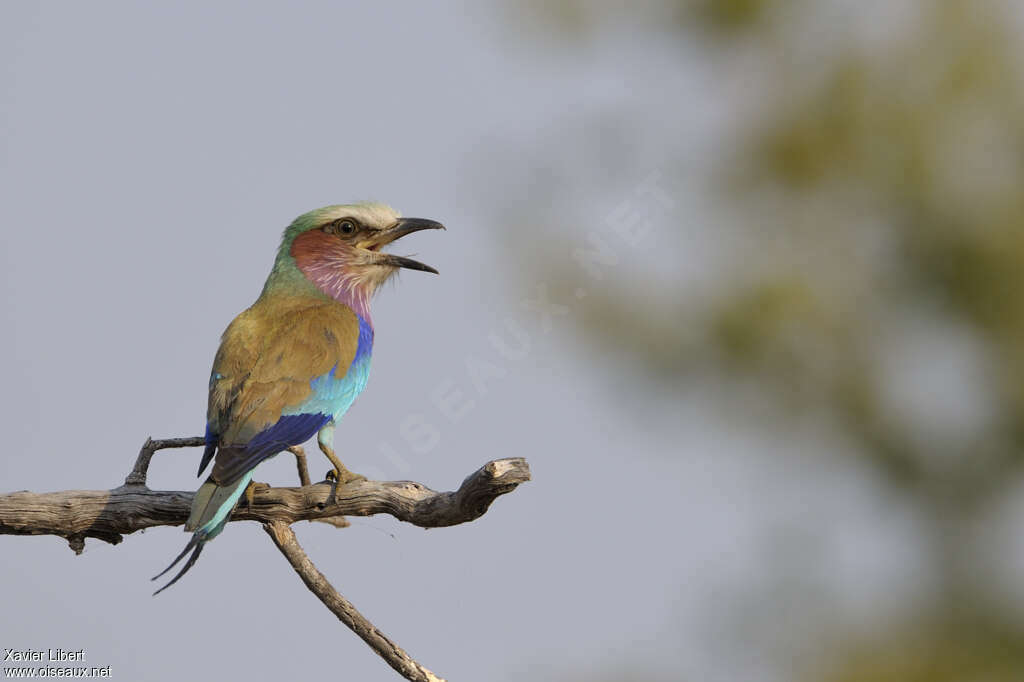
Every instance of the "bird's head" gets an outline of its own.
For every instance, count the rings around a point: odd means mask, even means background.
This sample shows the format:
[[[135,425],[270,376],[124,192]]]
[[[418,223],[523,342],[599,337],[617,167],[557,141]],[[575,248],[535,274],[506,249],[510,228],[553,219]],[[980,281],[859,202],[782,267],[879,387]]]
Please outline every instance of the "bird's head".
[[[362,307],[378,287],[401,268],[437,273],[434,268],[410,258],[382,252],[384,246],[408,234],[427,229],[444,229],[443,225],[433,220],[401,217],[397,211],[381,203],[366,202],[348,205],[334,205],[314,210],[297,217],[285,231],[274,271],[294,268],[324,293],[340,301]]]

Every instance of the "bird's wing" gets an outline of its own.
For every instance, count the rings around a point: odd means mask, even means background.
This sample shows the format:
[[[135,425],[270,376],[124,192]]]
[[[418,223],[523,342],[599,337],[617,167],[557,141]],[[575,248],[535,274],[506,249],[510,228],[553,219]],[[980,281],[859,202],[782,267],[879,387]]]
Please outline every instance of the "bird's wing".
[[[220,485],[228,485],[264,459],[309,438],[332,417],[319,409],[301,410],[306,401],[312,405],[313,381],[325,376],[344,378],[356,353],[359,335],[358,318],[349,308],[335,304],[312,305],[290,308],[279,303],[262,307],[255,305],[236,319],[225,333],[214,363],[209,392],[208,425],[219,445],[212,476]]]

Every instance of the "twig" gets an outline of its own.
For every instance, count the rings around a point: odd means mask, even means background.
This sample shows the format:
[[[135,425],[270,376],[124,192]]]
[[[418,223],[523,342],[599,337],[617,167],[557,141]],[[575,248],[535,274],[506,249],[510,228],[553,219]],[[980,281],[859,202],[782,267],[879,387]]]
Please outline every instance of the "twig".
[[[126,486],[145,486],[147,481],[148,468],[153,455],[158,450],[168,448],[194,447],[205,445],[205,439],[201,437],[187,437],[158,440],[147,438],[140,451],[132,470],[126,478],[124,484]]]
[[[289,525],[275,520],[262,526],[311,592],[348,627],[373,649],[394,669],[406,679],[415,682],[445,682],[439,677],[413,659],[400,647],[380,631],[337,591],[306,555]]]
[[[302,446],[294,446],[289,448],[289,451],[293,453],[296,459],[297,471],[301,486],[307,486],[311,484],[307,464],[306,456]]]

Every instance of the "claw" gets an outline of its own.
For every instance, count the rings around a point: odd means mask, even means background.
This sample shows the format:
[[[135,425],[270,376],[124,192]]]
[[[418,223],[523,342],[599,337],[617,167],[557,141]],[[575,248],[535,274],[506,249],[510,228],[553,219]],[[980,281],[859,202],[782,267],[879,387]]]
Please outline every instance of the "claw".
[[[258,491],[262,492],[270,489],[269,484],[260,482],[250,481],[244,493],[247,508],[251,510],[254,505],[254,501],[255,493]]]
[[[318,445],[323,453],[330,461],[334,465],[333,469],[327,472],[326,477],[328,481],[335,481],[342,485],[355,481],[363,481],[367,480],[365,476],[351,472],[342,464],[332,448],[323,442],[318,441]]]

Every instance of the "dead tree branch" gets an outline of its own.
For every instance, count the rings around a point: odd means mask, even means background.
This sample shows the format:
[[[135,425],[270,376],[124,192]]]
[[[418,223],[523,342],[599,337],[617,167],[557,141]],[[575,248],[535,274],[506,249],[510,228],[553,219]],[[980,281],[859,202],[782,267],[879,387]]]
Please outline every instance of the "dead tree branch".
[[[408,680],[416,682],[443,682],[445,681],[414,660],[402,649],[374,626],[346,599],[336,590],[306,555],[289,525],[279,521],[264,524],[264,528],[311,592],[348,627],[360,637],[393,668]]]
[[[474,520],[482,515],[496,498],[511,491],[530,478],[528,464],[521,458],[493,460],[468,476],[456,492],[438,492],[413,481],[355,481],[342,486],[326,481],[300,487],[257,487],[251,508],[242,503],[231,516],[231,521],[246,520],[292,523],[303,520],[331,520],[335,517],[389,514],[400,520],[425,528],[450,526]],[[182,524],[187,519],[193,493],[186,491],[159,491],[148,488],[145,483],[149,462],[154,452],[158,449],[202,445],[202,438],[184,438],[161,441],[147,440],[124,486],[108,490],[70,490],[46,493],[23,491],[0,495],[0,534],[61,536],[69,540],[74,548],[90,536],[116,545],[127,534],[150,527]]]
[[[304,553],[288,524],[303,520],[345,525],[342,517],[386,514],[423,528],[449,526],[475,520],[485,513],[493,501],[530,479],[529,467],[523,457],[493,460],[465,478],[458,490],[440,493],[413,481],[354,481],[342,486],[326,481],[310,485],[304,452],[293,448],[302,487],[257,487],[251,507],[241,503],[229,520],[259,520],[310,590],[340,619],[408,680],[436,682],[441,679],[410,658],[404,651],[381,633],[335,590]],[[203,437],[145,441],[124,485],[110,490],[70,490],[46,493],[23,491],[0,495],[0,535],[52,535],[65,538],[76,553],[82,553],[85,539],[92,537],[117,545],[126,534],[152,527],[185,523],[194,493],[183,491],[154,491],[146,486],[148,468],[154,453],[160,449],[203,446]]]

